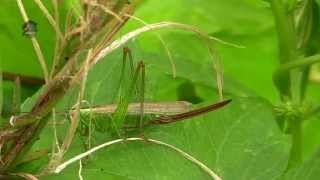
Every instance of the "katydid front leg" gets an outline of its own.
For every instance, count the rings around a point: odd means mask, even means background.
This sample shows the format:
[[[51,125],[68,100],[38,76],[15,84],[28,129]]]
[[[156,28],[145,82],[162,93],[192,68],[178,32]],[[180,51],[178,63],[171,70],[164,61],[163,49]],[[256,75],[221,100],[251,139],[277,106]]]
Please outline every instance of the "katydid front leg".
[[[117,88],[116,92],[120,92],[120,95],[122,90],[125,77],[126,67],[127,62],[127,58],[129,58],[130,71],[130,75],[133,76],[134,69],[133,60],[132,54],[130,49],[126,47],[124,47],[123,50],[122,65],[120,73],[119,84]]]
[[[114,130],[115,130],[119,136],[121,134],[119,131],[123,126],[125,119],[127,115],[128,108],[129,102],[132,96],[137,83],[139,74],[145,74],[140,72],[143,71],[144,67],[144,65],[143,61],[139,61],[135,70],[132,81],[131,81],[129,86],[123,94],[121,91],[120,98],[117,108],[115,112],[112,116]],[[143,103],[142,106],[141,105],[140,110],[143,110]]]

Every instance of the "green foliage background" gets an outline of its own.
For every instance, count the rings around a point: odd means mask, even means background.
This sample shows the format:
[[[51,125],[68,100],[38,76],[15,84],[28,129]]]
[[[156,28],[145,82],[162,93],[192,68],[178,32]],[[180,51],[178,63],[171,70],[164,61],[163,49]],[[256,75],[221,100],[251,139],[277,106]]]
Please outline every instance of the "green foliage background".
[[[181,123],[156,128],[146,129],[146,136],[172,144],[191,154],[207,165],[225,179],[277,179],[283,174],[287,165],[289,148],[291,144],[289,137],[281,133],[275,122],[271,104],[279,103],[277,92],[272,81],[272,74],[278,63],[277,40],[272,13],[267,3],[259,0],[168,0],[154,1],[148,0],[138,7],[135,15],[149,23],[161,21],[175,21],[194,25],[214,36],[224,40],[245,46],[245,48],[236,48],[219,44],[215,44],[223,63],[225,75],[225,95],[234,99],[231,105],[221,110]],[[168,58],[162,45],[153,33],[145,34],[128,43],[128,47],[132,50],[135,60],[143,59],[147,65],[146,97],[150,100],[164,101],[169,100],[179,100],[201,101],[200,106],[217,100],[214,73],[209,55],[205,47],[195,35],[179,31],[161,30],[161,34],[169,47],[177,66],[177,78],[173,80]],[[90,158],[85,165],[83,174],[86,179],[164,179],[208,179],[207,175],[194,165],[166,148],[141,143],[119,144],[102,150]],[[0,57],[3,71],[11,72],[40,77],[42,73],[29,40],[21,35],[22,20],[15,2],[11,0],[2,0],[0,8]],[[90,72],[87,88],[86,99],[93,104],[101,104],[110,103],[110,97],[114,96],[114,88],[117,84],[117,72],[120,67],[121,49],[108,57]],[[285,175],[287,179],[316,179],[320,174],[319,148],[320,140],[320,123],[317,118],[305,123],[303,153],[306,163],[290,171]],[[25,1],[28,13],[39,25],[38,38],[49,65],[53,56],[54,32],[41,12],[32,1]],[[77,179],[77,163],[59,174],[44,179],[56,179],[60,178]],[[12,84],[5,81],[3,85],[4,97],[4,111],[11,109]],[[312,104],[320,101],[319,84],[310,84],[307,99]],[[49,127],[36,145],[35,149],[52,144],[51,132]],[[76,140],[72,149],[67,158],[83,151],[80,142]],[[120,35],[140,26],[138,22],[130,21],[120,33]],[[32,95],[39,87],[23,87],[23,99]],[[19,167],[27,171],[38,169],[39,161]],[[98,133],[96,143],[98,144],[111,139],[108,135]],[[68,98],[58,105],[62,109],[67,106]],[[194,93],[190,93],[189,87],[194,88]],[[48,0],[43,3],[50,4]],[[72,97],[71,92],[68,97]]]

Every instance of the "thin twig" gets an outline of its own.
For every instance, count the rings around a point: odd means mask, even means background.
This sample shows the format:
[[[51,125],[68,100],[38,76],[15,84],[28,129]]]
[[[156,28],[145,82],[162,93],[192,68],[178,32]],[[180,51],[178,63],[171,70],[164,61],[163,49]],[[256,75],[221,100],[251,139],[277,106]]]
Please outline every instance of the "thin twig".
[[[80,180],[83,180],[82,171],[82,162],[80,158],[79,162],[79,166],[78,175]]]
[[[214,40],[218,42],[224,42],[221,40],[217,41],[217,38],[213,39],[205,33],[193,26],[188,25],[174,22],[158,22],[160,23],[149,24],[130,32],[116,40],[106,47],[95,57],[90,64],[91,65],[95,64],[104,57],[128,42],[130,39],[134,38],[143,33],[150,31],[161,29],[166,29],[171,28],[176,29],[180,29],[193,32],[199,35],[203,38],[210,40]]]
[[[44,5],[41,0],[34,0],[34,1],[38,6],[45,16],[57,34],[62,41],[64,38],[64,37],[60,29],[58,24],[49,12],[47,8]]]
[[[66,38],[60,39],[60,37],[58,33],[56,33],[55,40],[55,47],[53,60],[50,77],[53,78],[55,74],[58,70],[60,63],[60,55],[61,51],[65,45],[66,43]],[[60,21],[59,8],[57,0],[52,0],[52,3],[54,11],[54,19],[59,29],[60,29]]]
[[[47,65],[44,57],[39,44],[36,38],[37,37],[31,37],[32,43],[40,64],[45,78],[46,83],[50,82],[49,81],[49,75]],[[22,2],[22,0],[16,0],[17,3],[22,17],[25,23],[29,22],[29,19],[25,10],[24,6]]]
[[[72,142],[76,132],[79,122],[79,120],[80,108],[84,93],[84,89],[85,81],[86,74],[83,74],[82,81],[79,94],[78,97],[77,104],[73,107],[75,107],[75,111],[72,113],[70,115],[71,124],[60,148],[58,152],[53,155],[49,163],[48,164],[47,169],[44,171],[50,171],[51,169],[55,169],[58,164],[63,158],[64,155],[68,150]],[[91,51],[89,51],[88,56],[89,56]],[[86,73],[86,72],[87,71],[83,72]]]
[[[49,81],[49,74],[46,62],[41,50],[40,46],[36,38],[35,37],[31,37],[32,43],[38,58],[38,59],[43,71],[45,80],[47,84]]]
[[[103,35],[102,40],[96,46],[93,51],[93,55],[90,61],[90,62],[97,57],[106,46],[110,45],[113,39],[110,38],[115,36],[115,32],[116,34],[129,18],[123,15],[121,15],[122,21],[120,21],[116,19],[113,20],[117,22],[113,22],[112,21],[108,22],[115,25],[111,25],[115,27],[111,28],[110,32],[105,35]],[[126,12],[123,14],[131,14],[133,10],[132,11],[132,6],[128,5],[127,5],[123,7],[123,12]],[[82,71],[81,69],[80,72]]]
[[[29,20],[28,16],[23,5],[22,1],[21,0],[17,0],[17,3],[22,17],[24,21],[24,22],[28,22]]]
[[[176,29],[180,29],[198,34],[206,43],[207,46],[209,50],[209,53],[212,58],[214,64],[214,68],[216,71],[216,77],[220,100],[224,99],[223,98],[223,82],[223,72],[220,60],[217,54],[214,50],[212,46],[211,41],[223,42],[222,40],[216,41],[218,40],[217,38],[213,38],[208,35],[197,28],[193,26],[188,25],[174,22],[161,22],[159,23],[149,24],[130,32],[125,35],[114,41],[109,45],[105,47],[98,51],[98,54],[94,57],[90,63],[90,66],[92,66],[109,54],[123,45],[133,38],[134,38],[143,33],[150,31],[161,29],[166,29],[171,28]]]
[[[187,153],[178,148],[174,146],[161,141],[156,140],[152,139],[147,139],[135,137],[131,137],[133,138],[119,139],[118,139],[101,144],[89,150],[74,157],[59,165],[54,171],[54,173],[59,173],[69,165],[93,153],[101,149],[109,146],[115,144],[132,141],[144,141],[152,143],[158,145],[164,146],[177,152],[182,156],[189,160],[198,166],[211,177],[215,179],[216,180],[221,180],[221,178],[214,172],[208,167],[200,161],[195,158]]]
[[[32,109],[32,112],[18,117],[14,117],[12,120],[14,126],[25,126],[39,120],[50,113],[53,106],[57,103],[60,98],[62,98],[70,87],[73,86],[79,82],[84,71],[86,62],[82,63],[79,69],[76,65],[79,54],[83,51],[78,50],[70,56],[69,60],[54,78],[45,90],[42,95]],[[106,44],[110,44],[111,40],[124,24],[126,20],[122,23],[118,23],[112,24],[110,32],[105,35],[104,40]],[[99,51],[93,52],[92,58],[90,60],[94,59]],[[129,8],[126,10],[131,11],[131,9]],[[31,127],[36,128],[37,126]],[[80,48],[86,48],[82,47]]]
[[[30,76],[14,73],[8,72],[7,72],[2,72],[3,80],[11,81],[15,81],[16,78],[19,77],[21,82],[21,84],[28,85],[43,85],[45,83],[44,79]]]
[[[4,165],[0,169],[0,173],[6,172],[10,168],[14,167],[19,158],[25,155],[26,152],[30,150],[31,147],[34,143],[48,122],[48,116],[51,112],[52,109],[58,102],[67,92],[74,85],[81,80],[81,76],[85,68],[82,66],[87,63],[82,63],[80,71],[77,65],[79,55],[89,47],[79,47],[71,54],[69,59],[64,66],[48,85],[44,89],[41,95],[37,100],[34,106],[32,107],[31,112],[16,118],[17,122],[23,122],[19,125],[30,125],[22,128],[18,135],[18,137],[14,139],[11,150],[3,156],[3,161]],[[108,45],[115,35],[120,29],[124,24],[126,20],[122,23],[113,23],[108,27],[112,30],[105,34],[104,40]],[[93,40],[96,37],[94,36],[89,37],[89,41]],[[131,11],[131,7],[128,7],[127,11]]]
[[[10,179],[13,178],[14,178],[14,179],[18,177],[23,178],[27,180],[40,180],[35,176],[31,174],[27,173],[20,172],[22,173],[11,173],[9,174],[17,177],[11,177]],[[3,178],[5,179],[9,179],[10,178]],[[0,178],[2,179],[1,176]]]
[[[59,153],[61,151],[58,139],[56,125],[56,111],[54,107],[52,110],[52,112],[53,130],[54,139],[55,143],[53,143],[53,152],[55,152],[56,147]]]
[[[215,50],[213,47],[211,47],[208,43],[206,44],[209,51],[209,53],[212,59],[216,59],[215,63],[213,63],[213,68],[216,74],[216,81],[219,97],[219,98],[221,102],[224,98],[223,97],[223,84],[224,78],[223,73],[224,75],[223,68],[219,55]]]
[[[86,3],[92,6],[98,7],[100,8],[106,13],[113,16],[114,17],[121,22],[124,20],[118,15],[118,14],[114,12],[110,9],[103,5],[93,1],[86,1]]]
[[[176,67],[173,57],[169,48],[166,43],[162,37],[159,33],[155,33],[156,37],[157,37],[164,48],[168,56],[171,66],[173,77],[174,78],[176,78]],[[143,20],[142,19],[135,16],[128,14],[123,15],[126,16],[143,24],[144,25],[148,25],[148,23]]]
[[[81,103],[84,96],[85,86],[87,75],[88,70],[86,67],[85,70],[82,75],[81,79],[80,90],[78,98],[78,102],[75,106],[75,108],[76,108],[74,112],[70,114],[71,124],[66,136],[65,137],[62,144],[59,152],[54,155],[54,156],[49,163],[48,168],[49,166],[49,169],[53,168],[53,170],[56,166],[62,159],[64,155],[68,150],[72,142],[74,137],[79,123],[79,119],[80,109]],[[86,63],[87,65],[89,61],[88,60],[91,55],[91,49],[90,49],[87,56],[86,61]]]
[[[88,66],[89,65],[85,66],[85,70],[82,75],[81,79],[80,90],[78,100],[78,105],[76,106],[76,110],[71,116],[71,126],[69,129],[68,135],[66,137],[61,147],[61,152],[63,153],[67,152],[67,151],[70,146],[77,128],[78,126],[78,118],[80,113],[80,109],[81,103],[83,99],[84,95],[86,81],[88,70]],[[90,63],[89,62],[89,58],[91,55],[92,51],[90,50],[89,50],[86,61],[86,64]]]

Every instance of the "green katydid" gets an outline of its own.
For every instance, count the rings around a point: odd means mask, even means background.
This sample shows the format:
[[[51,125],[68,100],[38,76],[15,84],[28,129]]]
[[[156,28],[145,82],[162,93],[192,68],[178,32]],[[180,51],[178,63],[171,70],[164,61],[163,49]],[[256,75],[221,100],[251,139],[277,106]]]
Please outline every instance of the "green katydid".
[[[86,109],[81,109],[82,113],[104,114],[108,114],[111,119],[113,131],[117,132],[118,135],[120,135],[124,127],[139,128],[142,132],[143,127],[148,125],[162,124],[166,124],[175,122],[186,119],[205,113],[218,109],[232,101],[230,100],[221,101],[221,102],[197,109],[191,110],[191,103],[186,102],[182,101],[172,102],[158,102],[156,103],[144,102],[145,80],[145,66],[143,61],[138,62],[135,68],[134,67],[133,60],[131,52],[128,48],[123,48],[123,58],[122,65],[119,82],[118,91],[120,92],[119,101],[117,105],[109,105],[97,107]],[[125,125],[128,115],[139,115],[138,124],[137,122],[135,126]],[[130,74],[132,78],[128,82],[124,83],[124,80],[126,72],[126,66],[127,62],[130,65]],[[138,95],[139,103],[130,103],[130,99],[135,95],[135,91]],[[155,115],[157,116],[148,121],[145,121],[145,115],[151,115]],[[126,61],[129,57],[129,62]],[[126,83],[129,86],[125,86]]]
[[[112,104],[87,108],[80,108],[80,115],[81,119],[78,132],[83,136],[88,136],[88,132],[96,130],[101,132],[103,131],[110,130],[110,123],[111,125],[111,130],[119,135],[121,135],[124,129],[132,128],[136,129],[138,128],[142,133],[143,127],[152,125],[167,124],[190,118],[208,112],[218,109],[228,104],[231,100],[226,100],[215,104],[192,110],[192,104],[184,101],[164,102],[144,102],[145,82],[145,66],[143,61],[139,61],[134,68],[133,59],[131,52],[128,48],[123,48],[123,54],[122,65],[120,73],[119,84],[116,88],[119,93],[119,100],[117,104]],[[126,119],[128,119],[128,115],[134,115],[139,117],[137,123],[132,126],[126,124]],[[125,82],[126,70],[127,72],[126,66],[128,63],[130,67],[129,67],[131,79]],[[130,103],[130,99],[138,93],[138,103],[136,102]],[[146,116],[153,116],[152,120],[145,121]],[[99,117],[108,118],[112,121],[99,120]],[[93,118],[95,121],[92,126],[91,121]]]

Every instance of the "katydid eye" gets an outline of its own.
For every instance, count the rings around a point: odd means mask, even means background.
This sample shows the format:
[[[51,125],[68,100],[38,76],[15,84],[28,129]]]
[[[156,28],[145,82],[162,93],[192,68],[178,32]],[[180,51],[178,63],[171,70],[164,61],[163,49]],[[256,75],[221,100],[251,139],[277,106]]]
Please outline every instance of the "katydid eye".
[[[37,31],[37,23],[31,20],[27,21],[29,22],[24,23],[22,28],[23,30],[23,35],[30,38],[35,36]]]

